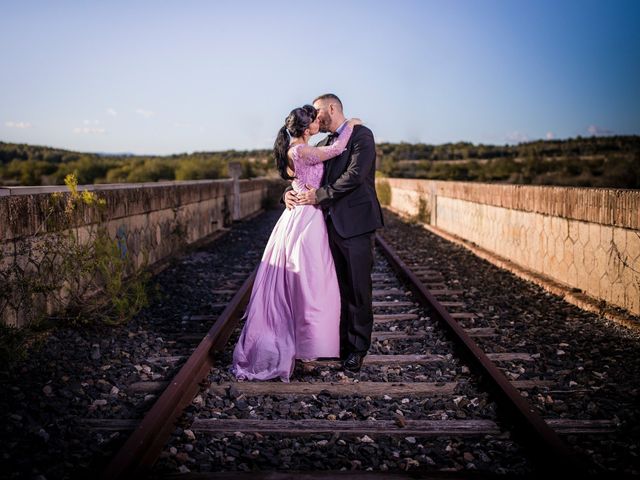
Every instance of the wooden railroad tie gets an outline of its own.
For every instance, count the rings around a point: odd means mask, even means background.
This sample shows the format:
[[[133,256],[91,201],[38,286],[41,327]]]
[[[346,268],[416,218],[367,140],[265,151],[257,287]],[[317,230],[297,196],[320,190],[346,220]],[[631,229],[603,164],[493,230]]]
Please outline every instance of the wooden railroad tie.
[[[211,385],[208,392],[215,395],[226,395],[228,388],[232,385],[241,393],[247,395],[316,395],[324,392],[336,395],[351,396],[355,395],[381,397],[386,395],[393,396],[402,396],[421,397],[439,395],[453,395],[458,382],[350,382],[346,383],[324,382],[309,383],[305,382],[292,382],[288,383],[276,382],[227,382],[217,385]]]
[[[418,320],[419,316],[416,314],[374,314],[373,318],[375,323],[381,323],[395,321],[414,320]]]
[[[417,331],[412,333],[383,331],[372,331],[372,340],[376,341],[393,340],[418,340],[432,334],[426,331]],[[497,333],[494,328],[489,327],[487,328],[470,328],[465,330],[471,337],[493,337],[497,335]]]
[[[232,384],[237,391],[248,396],[265,395],[316,395],[324,392],[333,395],[351,396],[355,395],[377,397],[386,396],[398,396],[415,398],[439,395],[453,395],[459,384],[458,382],[355,382],[351,381],[346,383],[328,382],[318,382],[314,383],[298,382],[283,383],[279,382],[227,382],[211,385],[209,389],[209,393],[221,396],[225,395]],[[544,380],[516,380],[511,382],[516,388],[525,389],[551,386],[555,382]]]
[[[376,289],[372,290],[372,296],[375,297],[380,297],[392,295],[405,295],[407,291],[396,288],[391,288],[387,289]]]
[[[225,433],[246,432],[275,433],[275,432],[296,434],[307,433],[341,433],[375,435],[400,435],[431,436],[454,435],[478,435],[495,434],[500,432],[497,424],[490,420],[415,420],[403,419],[404,427],[399,426],[395,421],[384,420],[368,421],[338,420],[272,420],[216,419],[196,419],[191,426],[192,431],[203,433]],[[600,419],[591,420],[550,418],[544,421],[559,434],[605,434],[615,432],[617,428],[616,422],[612,420]],[[78,427],[98,431],[123,431],[135,429],[140,424],[140,419],[103,419],[87,418],[78,421]],[[309,422],[319,422],[314,424]]]
[[[447,360],[446,356],[437,354],[429,354],[389,355],[380,355],[370,354],[365,357],[364,362],[365,365],[401,365],[426,364],[445,361]],[[490,353],[486,355],[493,361],[501,362],[520,361],[530,362],[535,360],[530,353],[522,352],[517,352],[513,353]],[[174,364],[186,359],[186,356],[159,356],[146,358],[146,363],[158,365]],[[319,366],[336,367],[340,365],[340,361],[333,359],[320,359],[315,361],[303,362],[304,365],[315,366]]]
[[[417,307],[415,306],[417,305],[412,302],[402,301],[393,302],[395,301],[373,301],[372,304],[373,308],[382,307],[386,308],[393,307]]]

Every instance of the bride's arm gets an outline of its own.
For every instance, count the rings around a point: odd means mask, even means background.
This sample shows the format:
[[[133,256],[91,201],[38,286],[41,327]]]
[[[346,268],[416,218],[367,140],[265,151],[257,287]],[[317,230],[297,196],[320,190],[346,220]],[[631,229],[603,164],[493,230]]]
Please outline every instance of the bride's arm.
[[[363,123],[358,119],[350,119],[336,140],[332,145],[320,147],[315,147],[307,145],[304,145],[298,148],[298,154],[301,160],[307,164],[314,164],[326,161],[340,154],[344,151],[353,131],[353,127],[356,125],[360,125]]]

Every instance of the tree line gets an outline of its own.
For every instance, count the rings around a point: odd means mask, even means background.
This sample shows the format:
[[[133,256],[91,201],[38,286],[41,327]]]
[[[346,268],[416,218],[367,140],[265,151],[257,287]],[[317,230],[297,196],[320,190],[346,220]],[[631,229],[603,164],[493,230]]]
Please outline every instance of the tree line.
[[[640,136],[579,137],[565,140],[541,140],[513,145],[476,145],[466,142],[437,145],[400,143],[378,143],[378,170],[381,174],[392,177],[419,178],[442,180],[475,181],[498,183],[640,189]]]
[[[487,145],[462,142],[437,145],[400,143],[377,143],[377,170],[383,175],[394,177],[529,184],[640,189],[640,136],[620,136],[580,137],[562,140],[541,140],[511,145]],[[133,155],[108,155],[77,152],[46,147],[0,142],[0,185],[40,185],[63,184],[65,176],[74,172],[80,184],[106,183],[147,182],[163,180],[187,180],[224,178],[228,176],[228,163],[239,162],[242,166],[244,178],[276,174],[270,150],[199,152],[161,156]]]
[[[270,168],[270,151],[266,150],[238,151],[232,150],[217,152],[196,152],[188,154],[177,154],[165,156],[129,155],[125,154],[119,155],[84,153],[46,147],[0,142],[0,184],[9,185],[62,185],[67,174],[75,174],[79,184],[151,182],[165,180],[191,180],[224,178],[228,176],[228,165],[232,162],[239,162],[242,166],[242,178],[250,178],[265,175]]]

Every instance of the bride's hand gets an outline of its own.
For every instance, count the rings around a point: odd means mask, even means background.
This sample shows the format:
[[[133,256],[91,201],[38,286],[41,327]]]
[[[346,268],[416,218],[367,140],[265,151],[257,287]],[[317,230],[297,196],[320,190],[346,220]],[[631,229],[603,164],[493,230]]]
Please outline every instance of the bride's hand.
[[[363,121],[361,119],[357,118],[352,118],[348,120],[348,124],[352,127],[356,126],[357,125],[362,125],[363,123]]]

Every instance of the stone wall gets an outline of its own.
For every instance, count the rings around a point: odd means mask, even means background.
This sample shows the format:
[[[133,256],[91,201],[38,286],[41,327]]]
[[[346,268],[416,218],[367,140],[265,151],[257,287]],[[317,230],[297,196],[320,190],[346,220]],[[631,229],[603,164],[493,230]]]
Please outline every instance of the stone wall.
[[[444,232],[487,251],[518,266],[564,285],[570,290],[578,290],[598,301],[602,301],[640,316],[640,190],[630,190],[486,184],[405,179],[379,179],[378,182],[388,182],[391,192],[388,206],[394,211],[414,218],[439,231]]]
[[[261,179],[235,181],[226,179],[218,180],[111,185],[91,185],[78,188],[94,191],[106,201],[106,210],[103,214],[110,236],[119,239],[121,245],[134,260],[136,266],[155,264],[169,257],[186,245],[208,237],[234,220],[240,220],[260,210],[270,194],[281,192],[282,188],[277,181]],[[38,275],[40,262],[36,245],[50,235],[46,226],[50,217],[51,194],[56,191],[65,192],[67,187],[20,187],[0,188],[0,288],[7,287],[10,275]],[[0,295],[0,317],[5,324],[20,326],[29,323],[31,314],[6,295]],[[89,229],[95,226],[98,216],[94,207],[78,210],[75,229],[80,239],[86,236]]]

